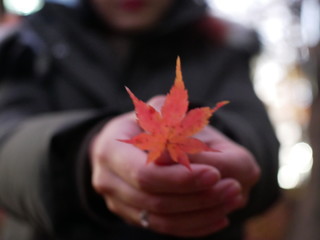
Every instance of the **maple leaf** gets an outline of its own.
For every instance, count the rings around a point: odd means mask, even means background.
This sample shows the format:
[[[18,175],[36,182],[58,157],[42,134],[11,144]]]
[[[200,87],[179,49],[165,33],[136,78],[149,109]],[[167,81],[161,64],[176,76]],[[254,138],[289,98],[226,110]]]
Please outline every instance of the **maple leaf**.
[[[132,144],[140,149],[148,151],[147,163],[154,162],[164,153],[168,152],[171,159],[175,162],[180,163],[190,169],[190,164],[188,154],[194,154],[203,151],[216,151],[198,139],[191,136],[204,128],[208,123],[210,118],[216,110],[228,103],[228,101],[218,102],[214,108],[206,107],[196,108],[188,111],[188,93],[186,89],[182,78],[180,58],[178,56],[176,63],[176,77],[173,85],[169,93],[166,97],[164,104],[159,112],[151,106],[140,100],[127,87],[126,89],[133,102],[139,126],[146,131],[128,140],[118,140],[123,142]]]

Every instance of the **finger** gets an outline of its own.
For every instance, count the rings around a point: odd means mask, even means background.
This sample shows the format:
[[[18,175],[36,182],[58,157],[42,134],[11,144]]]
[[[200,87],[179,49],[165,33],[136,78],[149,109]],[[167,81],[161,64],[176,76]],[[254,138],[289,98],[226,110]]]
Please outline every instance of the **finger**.
[[[146,191],[154,193],[192,193],[205,190],[210,188],[217,183],[220,178],[220,174],[217,169],[206,165],[191,165],[191,171],[190,171],[180,164],[160,166],[155,164],[151,164],[147,166],[138,170],[132,177],[132,182],[136,184],[137,187]]]
[[[258,170],[255,165],[250,164],[245,162],[249,160],[241,158],[240,153],[238,156],[234,156],[232,152],[231,154],[225,153],[227,154],[221,153],[201,153],[199,158],[196,159],[200,159],[201,163],[206,163],[214,166],[218,168],[221,173],[222,179],[227,178],[231,178],[237,180],[241,184],[242,194],[242,207],[247,203],[250,192],[252,188],[257,182],[259,178],[260,174],[259,168]],[[225,156],[217,156],[220,154]]]
[[[253,186],[258,180],[260,176],[260,170],[252,155],[244,149],[245,148],[240,147],[236,149],[234,148],[219,149],[220,152],[204,152],[194,155],[190,157],[191,161],[196,163],[207,164],[216,167],[220,172],[223,178],[227,177],[231,177],[236,179],[240,181],[241,183],[249,186]]]
[[[93,166],[97,165],[103,168],[109,169],[116,175],[136,188],[151,192],[170,193],[170,192],[187,193],[204,190],[215,184],[220,178],[220,172],[215,168],[210,166],[198,164],[191,166],[192,170],[191,172],[183,166],[175,164],[168,166],[161,166],[154,164],[146,164],[147,153],[129,144],[118,141],[116,140],[120,138],[126,139],[132,133],[132,129],[138,130],[134,118],[129,114],[110,122],[97,137],[92,152]]]
[[[152,193],[190,193],[204,190],[209,188],[217,182],[220,178],[220,173],[214,168],[210,166],[197,164],[191,166],[192,170],[191,172],[183,166],[177,164],[160,166],[152,163],[147,165],[145,162],[146,157],[133,149],[130,153],[124,151],[117,153],[117,159],[110,161],[109,168],[118,175],[125,181],[129,183],[135,188]],[[125,163],[124,161],[120,161],[119,159],[131,159],[132,161]],[[141,163],[141,158],[143,159]]]
[[[152,194],[140,191],[134,188],[121,179],[111,173],[107,174],[105,173],[102,175],[94,174],[93,180],[93,184],[100,194],[111,196],[116,199],[136,208],[143,208],[149,211],[162,214],[186,212],[210,208],[217,205],[231,200],[241,193],[241,187],[236,181],[229,179],[222,180],[211,188],[211,189],[191,194]]]
[[[215,232],[227,226],[228,224],[228,220],[224,211],[222,207],[218,207],[214,208],[208,209],[201,211],[190,212],[181,214],[160,215],[152,212],[148,212],[148,227],[153,230],[160,233],[182,237],[195,237],[207,235]],[[138,226],[142,226],[140,217],[142,209],[140,209],[129,206],[120,201],[115,200],[112,198],[107,198],[106,203],[110,211],[121,217],[124,221]]]
[[[219,230],[227,225],[226,215],[234,208],[235,201],[234,200],[231,206],[229,203],[218,205],[212,208],[203,208],[199,210],[188,212],[169,214],[161,214],[149,210],[149,216],[150,226],[154,229],[160,232],[180,236],[202,236]],[[108,209],[115,214],[121,217],[126,221],[137,225],[141,225],[139,217],[140,213],[140,209],[148,209],[148,200],[143,199],[139,206],[135,207],[117,198],[118,195],[116,190],[111,188],[107,188],[110,195],[105,195],[105,201]],[[227,180],[222,180],[221,187],[228,187]],[[121,182],[114,181],[113,183],[121,187]],[[105,181],[118,178],[109,178],[104,178]],[[224,219],[221,223],[220,218]]]
[[[194,237],[215,232],[217,229],[221,229],[222,225],[218,226],[216,225],[224,218],[224,224],[228,223],[226,214],[224,208],[220,206],[215,207],[197,211],[175,214],[161,215],[150,212],[148,220],[149,218],[150,227],[156,231],[161,233],[168,234],[181,237]],[[225,227],[226,225],[222,226]]]
[[[111,197],[107,197],[107,195],[104,199],[107,207],[111,212],[120,217],[125,221],[128,223],[133,224],[139,226],[141,226],[140,217],[141,209],[135,208],[125,204]]]
[[[108,169],[105,168],[98,164],[94,164],[93,166],[91,180],[92,185],[96,192],[102,195],[109,195],[111,196],[117,194],[118,190],[117,186],[121,187],[123,184],[121,180]]]
[[[92,182],[95,190],[104,198],[106,206],[109,211],[120,217],[125,221],[131,224],[140,225],[140,221],[139,214],[141,208],[134,207],[134,204],[128,204],[127,202],[131,200],[126,199],[126,196],[131,195],[130,193],[135,191],[119,178],[109,171],[101,170],[101,168],[97,168],[93,171]],[[125,190],[129,190],[128,193],[130,194],[125,194],[118,189]],[[139,194],[135,194],[139,197],[135,197],[135,199],[140,199]],[[127,201],[122,201],[123,197]]]
[[[210,166],[199,164],[193,165],[191,166],[192,170],[188,170],[184,166],[176,164],[172,165],[166,165],[162,166],[151,163],[147,165],[147,154],[143,151],[131,145],[108,138],[100,148],[100,152],[95,155],[97,159],[98,164],[103,165],[111,170],[111,171],[136,188],[151,192],[160,192],[167,193],[171,192],[184,193],[199,191],[209,188],[217,182],[220,178],[220,172],[215,168]]]
[[[236,210],[243,208],[246,204],[246,199],[243,194],[239,194],[232,198],[231,198],[223,204],[223,207],[226,213],[231,213]]]
[[[202,152],[196,155],[190,156],[191,161],[202,163],[210,164],[217,167],[221,171],[222,177],[236,177],[247,183],[251,182],[256,183],[260,176],[260,169],[253,155],[247,149],[228,138],[218,131],[212,127],[208,126],[205,130],[199,133],[198,136],[203,141],[207,143],[211,147],[218,150],[218,152]]]

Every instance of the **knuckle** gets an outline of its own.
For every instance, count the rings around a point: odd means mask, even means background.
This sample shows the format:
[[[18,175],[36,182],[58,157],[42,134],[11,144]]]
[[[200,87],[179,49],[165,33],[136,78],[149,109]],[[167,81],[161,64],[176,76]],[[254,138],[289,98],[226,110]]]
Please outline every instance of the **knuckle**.
[[[144,169],[142,168],[141,168],[137,170],[132,172],[131,174],[131,178],[138,189],[144,190],[148,190],[149,182],[150,182],[149,179],[148,175]]]
[[[100,184],[96,182],[94,182],[93,185],[94,190],[98,193],[102,194],[102,193],[106,192],[105,189],[106,191],[105,187]]]
[[[115,202],[110,199],[106,199],[106,205],[109,210],[114,213],[118,213],[119,212],[118,209],[117,204],[115,204]]]
[[[91,180],[91,183],[94,189],[98,192],[100,192],[102,185],[101,187],[100,177],[96,174],[94,173]]]
[[[92,147],[90,156],[91,160],[92,163],[96,165],[96,164],[100,165],[103,164],[104,160],[105,160],[105,156],[103,148],[102,148],[99,146],[95,146],[93,147]]]
[[[92,183],[92,185],[94,189],[96,192],[101,194],[101,193],[105,192],[105,187],[97,180],[93,180]]]
[[[94,189],[97,193],[104,194],[110,194],[112,193],[112,189],[110,185],[105,183],[108,183],[109,181],[105,178],[107,178],[106,174],[104,177],[103,175],[98,173],[99,174],[93,174],[92,181],[92,185]]]

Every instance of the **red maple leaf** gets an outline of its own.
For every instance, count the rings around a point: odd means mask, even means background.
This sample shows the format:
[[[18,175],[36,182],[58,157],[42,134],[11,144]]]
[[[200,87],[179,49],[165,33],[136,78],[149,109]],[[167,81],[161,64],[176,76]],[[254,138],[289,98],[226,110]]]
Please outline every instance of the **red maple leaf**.
[[[203,151],[216,151],[208,146],[197,138],[191,137],[196,133],[203,129],[208,123],[209,119],[216,110],[229,102],[227,101],[218,102],[214,108],[206,107],[196,108],[188,111],[188,93],[183,82],[181,70],[180,58],[178,56],[176,64],[176,76],[174,84],[166,98],[160,112],[156,111],[153,107],[140,100],[127,88],[126,89],[130,96],[133,102],[139,126],[146,131],[128,140],[119,140],[123,142],[132,144],[140,149],[148,151],[148,156],[147,163],[154,162],[163,154],[167,152],[172,160],[182,164],[190,169],[188,154],[194,154]]]

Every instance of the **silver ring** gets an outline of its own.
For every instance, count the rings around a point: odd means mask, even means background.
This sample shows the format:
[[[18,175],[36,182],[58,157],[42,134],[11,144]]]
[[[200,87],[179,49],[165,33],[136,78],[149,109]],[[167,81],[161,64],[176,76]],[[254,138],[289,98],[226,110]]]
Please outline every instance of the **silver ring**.
[[[140,213],[139,217],[140,221],[140,223],[144,228],[148,228],[150,224],[149,223],[149,219],[148,221],[149,214],[147,210],[142,210]]]

